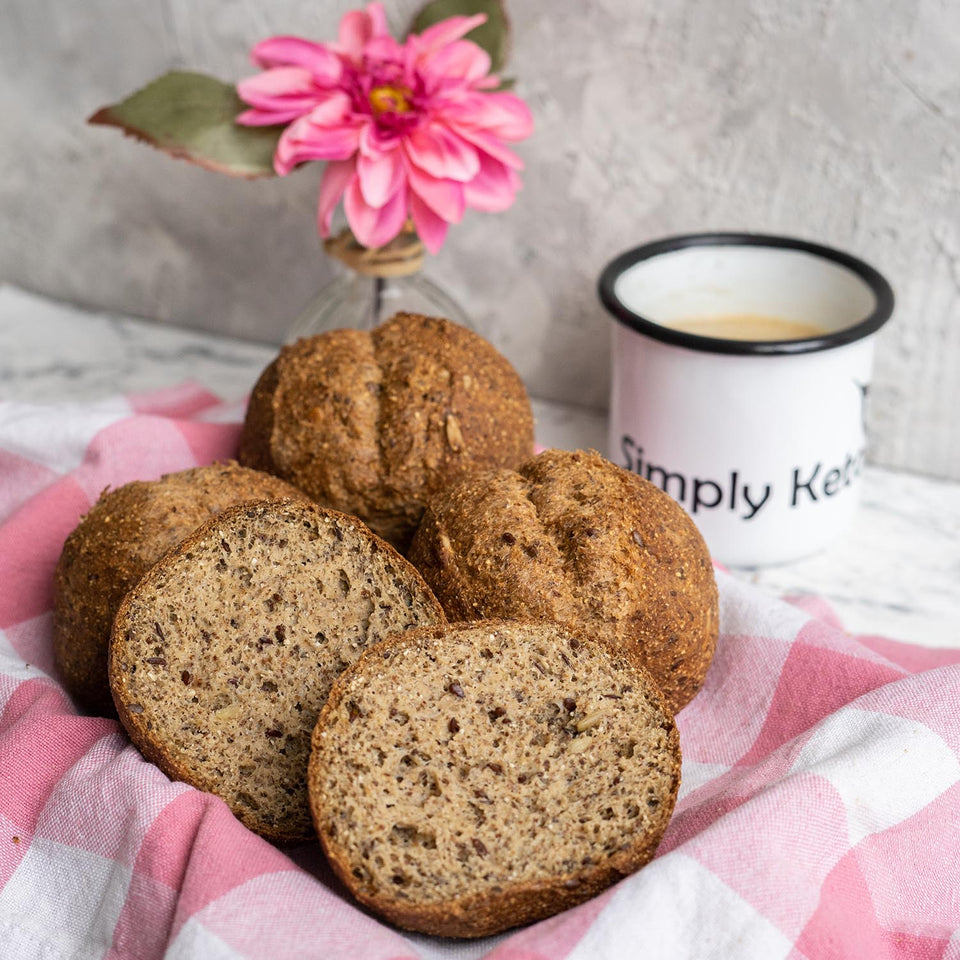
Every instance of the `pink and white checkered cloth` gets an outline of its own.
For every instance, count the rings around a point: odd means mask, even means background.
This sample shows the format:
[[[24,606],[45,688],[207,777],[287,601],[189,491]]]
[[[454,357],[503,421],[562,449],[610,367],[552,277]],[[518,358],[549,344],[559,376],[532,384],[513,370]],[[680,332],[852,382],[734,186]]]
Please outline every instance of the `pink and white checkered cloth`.
[[[51,653],[52,574],[65,537],[104,488],[234,455],[241,412],[190,384],[147,396],[116,398],[81,407],[0,404],[0,958],[324,958],[367,960],[482,956],[497,960],[608,958],[937,958],[960,960],[960,650],[939,651],[846,633],[819,604],[776,601],[721,573],[721,640],[703,691],[679,716],[684,760],[681,798],[656,860],[591,902],[526,929],[484,941],[459,943],[403,934],[359,910],[330,876],[316,844],[283,852],[244,829],[219,799],[170,780],[141,758],[114,721],[80,716],[58,683]]]

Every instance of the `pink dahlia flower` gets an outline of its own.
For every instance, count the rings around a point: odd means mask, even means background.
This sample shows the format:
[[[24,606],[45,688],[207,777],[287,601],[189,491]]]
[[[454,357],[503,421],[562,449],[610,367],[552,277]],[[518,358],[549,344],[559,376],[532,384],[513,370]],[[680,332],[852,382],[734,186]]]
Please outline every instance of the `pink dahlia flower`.
[[[435,253],[442,246],[449,224],[459,222],[466,207],[494,213],[509,208],[520,185],[521,159],[504,144],[529,136],[533,122],[527,106],[513,94],[494,91],[500,80],[490,73],[490,56],[477,45],[462,38],[486,17],[451,17],[400,43],[389,34],[382,5],[370,2],[364,11],[351,11],[341,19],[337,43],[323,44],[292,37],[273,37],[255,45],[251,56],[264,72],[238,83],[238,95],[252,108],[239,116],[237,122],[248,125],[288,125],[280,137],[274,160],[275,172],[284,176],[302,162],[327,161],[321,184],[318,217],[320,235],[329,236],[332,213],[342,198],[349,226],[364,247],[381,247],[398,235],[409,217],[426,248]]]

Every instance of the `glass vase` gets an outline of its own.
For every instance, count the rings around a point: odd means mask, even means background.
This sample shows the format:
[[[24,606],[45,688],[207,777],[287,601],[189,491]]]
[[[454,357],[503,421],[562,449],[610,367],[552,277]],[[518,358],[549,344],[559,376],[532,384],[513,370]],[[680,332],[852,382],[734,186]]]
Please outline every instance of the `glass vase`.
[[[344,328],[370,330],[399,311],[443,317],[468,328],[474,328],[463,308],[447,293],[421,273],[425,250],[414,233],[406,231],[385,247],[372,250],[360,246],[349,231],[345,231],[324,243],[326,252],[340,261],[345,269],[316,295],[291,325],[284,339],[287,343],[335,329]]]

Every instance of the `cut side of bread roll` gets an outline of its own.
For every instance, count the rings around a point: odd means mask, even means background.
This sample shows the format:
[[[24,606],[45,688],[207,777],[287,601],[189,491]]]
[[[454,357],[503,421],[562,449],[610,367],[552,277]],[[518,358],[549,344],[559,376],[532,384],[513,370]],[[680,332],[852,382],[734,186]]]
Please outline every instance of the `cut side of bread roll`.
[[[114,622],[109,661],[110,684],[120,719],[139,750],[169,776],[221,796],[247,826],[271,840],[292,841],[312,835],[305,782],[311,731],[335,677],[369,646],[412,625],[443,623],[442,611],[415,568],[355,518],[293,500],[249,503],[227,510],[203,526],[149,572],[125,598]]]
[[[337,679],[313,733],[308,780],[312,814],[323,847],[336,873],[362,903],[402,927],[443,936],[478,937],[542,918],[584,901],[652,859],[676,802],[681,762],[678,731],[660,690],[632,651],[615,652],[566,628],[546,622],[488,621],[411,630],[371,649]]]

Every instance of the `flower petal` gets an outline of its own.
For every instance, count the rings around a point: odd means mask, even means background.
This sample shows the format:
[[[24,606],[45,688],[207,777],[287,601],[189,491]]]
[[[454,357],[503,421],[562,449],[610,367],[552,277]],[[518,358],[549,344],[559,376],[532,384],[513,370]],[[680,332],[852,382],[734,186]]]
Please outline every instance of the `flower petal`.
[[[466,182],[472,179],[479,170],[480,164],[476,149],[462,137],[440,123],[431,123],[414,131],[405,141],[407,155],[411,162],[427,174],[439,179],[449,179]]]
[[[483,130],[475,129],[460,122],[449,122],[448,127],[454,134],[478,148],[480,152],[485,152],[512,169],[521,170],[524,166],[523,160],[515,153],[508,148],[496,137]]]
[[[448,223],[458,223],[462,219],[465,207],[465,185],[449,179],[438,179],[428,175],[411,164],[407,172],[411,195],[415,195],[421,200],[438,216]]]
[[[415,194],[411,194],[409,199],[411,216],[417,233],[424,245],[430,253],[434,254],[438,253],[444,242],[448,228],[447,222],[437,215]]]
[[[339,126],[349,120],[352,112],[350,98],[345,92],[339,90],[322,93],[320,98],[315,101],[308,118],[312,124],[323,127],[328,126]]]
[[[372,159],[360,153],[356,163],[360,189],[366,203],[373,208],[383,207],[397,192],[404,184],[405,172],[400,151],[395,149],[380,155],[378,159]]]
[[[365,58],[387,62],[396,64],[397,68],[403,70],[406,56],[403,46],[387,33],[373,38],[365,45],[363,53]]]
[[[373,37],[381,36],[389,33],[385,11],[382,3],[378,2],[371,2],[367,4],[366,12],[370,22]]]
[[[234,119],[236,123],[245,126],[262,126],[285,125],[301,116],[303,112],[299,109],[287,111],[264,111],[252,109],[243,112]]]
[[[420,71],[447,80],[454,78],[471,84],[480,80],[488,74],[491,66],[491,59],[488,53],[471,41],[460,40],[424,55],[419,62]]]
[[[284,130],[279,139],[274,158],[274,166],[277,173],[282,176],[292,171],[298,164],[315,160],[347,160],[356,152],[359,138],[359,131],[356,125],[346,124],[334,127],[317,127],[309,117],[301,117]]]
[[[519,188],[519,178],[510,168],[486,154],[480,154],[481,168],[477,176],[464,186],[464,198],[467,206],[485,212],[502,212],[511,206],[514,201],[516,192]]]
[[[305,69],[320,82],[336,83],[342,75],[342,62],[327,46],[297,37],[289,36],[275,36],[257,43],[251,51],[251,57],[254,63],[264,68],[284,66],[296,66]]]
[[[388,33],[385,13],[381,3],[370,3],[365,10],[350,11],[342,17],[339,25],[337,50],[353,60],[361,60],[366,46],[371,40]]]
[[[367,120],[362,127],[359,144],[360,153],[372,160],[379,159],[383,154],[396,148],[402,137],[395,132],[381,129],[377,123]]]
[[[358,177],[349,183],[344,194],[344,210],[349,224],[359,243],[368,248],[382,247],[399,234],[407,217],[406,191],[401,189],[382,208],[373,208],[366,203],[361,192]]]
[[[355,175],[355,162],[351,160],[327,162],[320,186],[318,209],[318,229],[321,236],[325,237],[329,236],[333,212],[351,181]]]
[[[360,58],[368,37],[368,19],[363,11],[355,10],[346,13],[341,19],[339,25],[337,47],[340,52],[354,59]]]
[[[445,106],[443,116],[451,121],[463,126],[473,128],[481,128],[493,136],[510,141],[523,140],[533,132],[533,118],[528,106],[517,96],[506,92],[494,93],[481,93],[475,92]]]
[[[309,111],[317,101],[319,91],[314,79],[308,71],[298,67],[277,67],[239,81],[236,88],[239,96],[244,102],[255,108],[266,111],[288,112],[298,110],[298,115]]]
[[[442,20],[426,29],[418,35],[416,44],[421,53],[428,53],[438,49],[459,39],[487,20],[486,14],[478,14],[471,16],[453,16]]]

